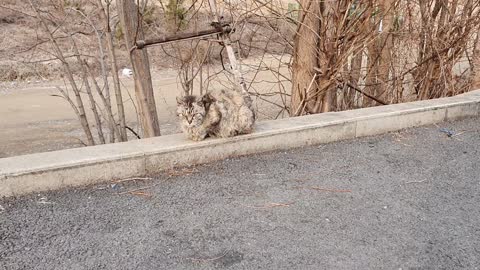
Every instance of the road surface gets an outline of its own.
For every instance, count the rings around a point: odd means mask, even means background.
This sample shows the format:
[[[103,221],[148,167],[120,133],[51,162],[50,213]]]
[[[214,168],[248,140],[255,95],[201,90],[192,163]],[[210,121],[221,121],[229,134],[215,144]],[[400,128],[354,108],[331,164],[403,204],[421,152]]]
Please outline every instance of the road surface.
[[[293,150],[248,156],[196,167],[172,170],[148,179],[115,183],[0,200],[0,269],[312,269],[480,269],[480,118],[408,130],[384,135]],[[446,136],[451,130],[453,137]]]

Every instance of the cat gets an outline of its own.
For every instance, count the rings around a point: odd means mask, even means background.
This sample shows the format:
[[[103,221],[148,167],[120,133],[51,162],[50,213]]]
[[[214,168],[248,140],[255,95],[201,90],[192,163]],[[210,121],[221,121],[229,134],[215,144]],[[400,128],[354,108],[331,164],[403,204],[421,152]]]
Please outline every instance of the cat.
[[[242,94],[234,91],[222,90],[208,92],[208,93],[202,96],[196,96],[190,95],[182,97],[177,97],[177,114],[179,117],[182,130],[190,140],[199,141],[211,136],[218,137],[232,137],[241,134],[247,134],[252,132],[255,119],[255,113],[253,109],[252,101],[248,93]]]

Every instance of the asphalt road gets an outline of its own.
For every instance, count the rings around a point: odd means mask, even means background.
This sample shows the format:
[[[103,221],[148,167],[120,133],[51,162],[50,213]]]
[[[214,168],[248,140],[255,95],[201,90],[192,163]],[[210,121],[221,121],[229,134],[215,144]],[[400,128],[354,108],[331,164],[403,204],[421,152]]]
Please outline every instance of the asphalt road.
[[[372,137],[288,151],[249,156],[197,167],[173,170],[149,180],[126,181],[121,183],[39,194],[14,199],[0,200],[0,269],[332,269],[480,269],[480,118],[476,118]],[[446,136],[451,129],[453,137]]]

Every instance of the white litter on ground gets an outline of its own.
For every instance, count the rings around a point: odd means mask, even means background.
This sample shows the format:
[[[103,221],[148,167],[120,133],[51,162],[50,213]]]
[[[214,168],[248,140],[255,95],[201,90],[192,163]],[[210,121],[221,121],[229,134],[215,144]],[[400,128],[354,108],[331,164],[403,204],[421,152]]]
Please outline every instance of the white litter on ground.
[[[131,69],[127,68],[123,68],[122,71],[122,75],[126,77],[131,77],[133,75],[133,71]]]

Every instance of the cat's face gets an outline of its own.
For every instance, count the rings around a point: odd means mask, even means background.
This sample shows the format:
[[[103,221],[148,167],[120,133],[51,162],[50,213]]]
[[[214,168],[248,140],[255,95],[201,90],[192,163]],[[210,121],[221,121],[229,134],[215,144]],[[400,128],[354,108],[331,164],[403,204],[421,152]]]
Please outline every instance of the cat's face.
[[[206,115],[206,111],[205,104],[201,97],[191,96],[185,96],[183,97],[177,97],[177,114],[182,122],[189,127],[195,127],[200,126],[203,122]]]

